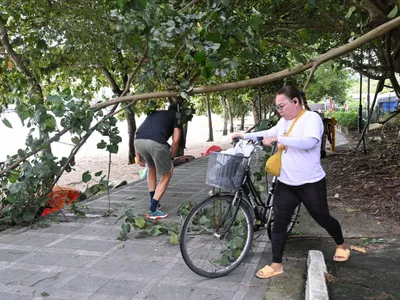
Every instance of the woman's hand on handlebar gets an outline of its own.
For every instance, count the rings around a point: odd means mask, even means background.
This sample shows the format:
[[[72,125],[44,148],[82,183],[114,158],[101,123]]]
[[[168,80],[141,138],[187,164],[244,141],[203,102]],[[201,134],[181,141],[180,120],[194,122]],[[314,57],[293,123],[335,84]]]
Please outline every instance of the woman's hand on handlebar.
[[[231,137],[232,140],[237,139],[243,139],[244,137],[245,136],[241,133],[234,133]]]
[[[278,139],[277,137],[265,137],[263,140],[263,144],[266,146],[274,146],[276,143],[277,145]]]

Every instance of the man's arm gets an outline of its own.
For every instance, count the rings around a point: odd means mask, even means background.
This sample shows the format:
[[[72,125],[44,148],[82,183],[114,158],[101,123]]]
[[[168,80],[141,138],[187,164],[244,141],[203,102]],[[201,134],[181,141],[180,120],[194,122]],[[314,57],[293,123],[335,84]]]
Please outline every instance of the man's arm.
[[[173,132],[172,139],[171,154],[171,158],[175,158],[176,157],[179,144],[179,142],[181,135],[181,129],[176,127],[175,127]]]

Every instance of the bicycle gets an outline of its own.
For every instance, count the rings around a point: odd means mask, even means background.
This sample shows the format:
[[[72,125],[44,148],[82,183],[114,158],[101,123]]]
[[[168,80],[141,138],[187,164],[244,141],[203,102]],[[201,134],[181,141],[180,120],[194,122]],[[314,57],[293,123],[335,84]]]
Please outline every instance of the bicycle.
[[[239,266],[249,251],[252,243],[254,231],[266,228],[270,240],[273,226],[273,197],[278,177],[273,177],[266,199],[263,201],[251,178],[252,174],[250,164],[253,156],[261,151],[265,153],[262,148],[262,136],[253,144],[254,148],[249,156],[211,152],[209,158],[206,183],[209,185],[233,192],[222,192],[207,198],[193,207],[186,218],[182,227],[180,235],[180,248],[184,261],[191,270],[201,276],[209,278],[217,278],[227,275]],[[300,204],[295,210],[287,229],[289,235],[299,216]],[[277,145],[273,145],[273,152],[276,151]],[[235,146],[239,141],[234,141]]]

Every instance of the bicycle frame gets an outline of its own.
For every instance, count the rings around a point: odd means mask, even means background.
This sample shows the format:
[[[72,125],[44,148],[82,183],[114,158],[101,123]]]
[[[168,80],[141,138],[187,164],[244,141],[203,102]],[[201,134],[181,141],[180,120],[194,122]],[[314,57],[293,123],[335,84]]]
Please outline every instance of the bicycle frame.
[[[264,226],[269,223],[272,215],[273,214],[269,213],[272,209],[272,199],[277,181],[277,177],[273,176],[266,200],[263,202],[259,193],[255,187],[251,179],[251,171],[249,166],[246,166],[245,173],[243,181],[241,185],[234,194],[234,199],[232,205],[225,213],[222,220],[222,224],[224,224],[230,212],[232,207],[235,207],[235,211],[234,211],[228,226],[226,232],[228,232],[233,223],[236,218],[241,202],[245,202],[245,205],[249,207],[253,211],[255,220],[257,226]],[[273,145],[272,153],[276,152],[276,145],[277,144]],[[223,238],[225,234],[225,231],[218,237]],[[227,194],[232,195],[232,193],[219,193],[222,194]],[[242,197],[244,193],[245,197]]]

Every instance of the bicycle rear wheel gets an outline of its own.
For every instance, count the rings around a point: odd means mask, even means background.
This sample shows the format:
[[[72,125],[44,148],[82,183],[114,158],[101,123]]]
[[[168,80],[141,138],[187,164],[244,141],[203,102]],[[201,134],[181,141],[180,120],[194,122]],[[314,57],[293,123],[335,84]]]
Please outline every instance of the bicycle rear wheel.
[[[290,234],[296,223],[299,216],[301,204],[296,207],[294,212],[293,212],[291,220],[287,227],[287,233]],[[267,227],[267,231],[269,239],[271,240],[273,227],[274,221],[272,210],[271,208],[271,219]]]
[[[215,195],[208,198],[194,207],[186,218],[181,230],[180,241],[180,245],[181,253],[185,262],[190,269],[201,276],[209,278],[215,278],[224,276],[236,269],[239,265],[250,249],[253,237],[253,220],[247,206],[239,200],[240,204],[233,202],[234,197],[229,195]]]

